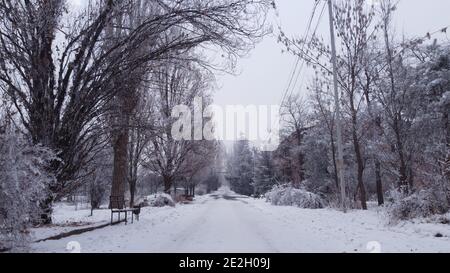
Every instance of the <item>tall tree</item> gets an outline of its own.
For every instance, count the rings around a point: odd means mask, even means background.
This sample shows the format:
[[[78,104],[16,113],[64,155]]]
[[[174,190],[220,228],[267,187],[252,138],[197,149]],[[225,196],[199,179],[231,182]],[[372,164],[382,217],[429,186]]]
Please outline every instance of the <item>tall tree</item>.
[[[253,186],[255,176],[254,169],[254,155],[248,140],[238,140],[234,145],[232,156],[228,158],[228,174],[227,181],[228,179],[232,190],[239,194],[247,195],[249,196],[253,194],[254,190]]]
[[[363,0],[357,0],[355,1],[338,1],[334,6],[334,19],[336,30],[340,43],[340,52],[338,52],[337,61],[339,68],[337,72],[339,86],[342,91],[341,102],[344,106],[343,111],[350,125],[347,129],[353,147],[356,164],[356,170],[357,190],[359,194],[360,201],[362,209],[367,209],[367,204],[366,187],[364,181],[364,173],[366,161],[363,140],[364,133],[361,126],[361,113],[365,106],[363,98],[364,97],[359,84],[360,77],[364,71],[363,67],[365,53],[367,50],[369,43],[375,39],[378,26],[375,19],[374,7],[369,5]],[[310,41],[303,39],[289,39],[281,32],[280,40],[284,43],[288,50],[299,56],[316,69],[321,70],[326,73],[332,73],[330,68],[331,53],[329,48],[320,38],[313,36]]]
[[[381,11],[384,43],[385,69],[383,69],[383,77],[378,86],[378,100],[382,105],[389,131],[386,135],[394,150],[397,156],[398,176],[397,188],[407,194],[413,187],[413,172],[411,162],[411,152],[408,143],[412,136],[411,134],[412,122],[415,115],[415,110],[409,106],[415,104],[412,86],[413,87],[416,75],[415,70],[408,67],[407,61],[404,60],[408,58],[406,50],[402,50],[395,55],[394,47],[391,35],[391,22],[396,6],[391,0],[381,1],[380,9]]]
[[[90,160],[91,150],[98,145],[95,129],[96,121],[109,107],[109,102],[134,82],[129,79],[132,73],[153,61],[178,55],[180,51],[202,44],[214,44],[223,49],[232,57],[242,54],[257,40],[265,34],[267,29],[262,27],[270,1],[230,0],[217,0],[210,2],[196,0],[172,1],[159,0],[145,3],[152,7],[152,12],[148,14],[137,24],[127,20],[126,15],[136,9],[137,1],[91,1],[89,7],[76,18],[65,12],[65,0],[42,1],[38,0],[5,0],[0,3],[0,56],[0,86],[19,111],[23,126],[28,132],[34,143],[39,143],[57,151],[61,161],[54,161],[50,167],[57,176],[58,182],[52,189],[53,195],[48,197],[47,206],[54,200],[64,196],[78,177],[79,170]],[[121,135],[116,139],[117,153],[114,178],[120,195],[123,190],[119,177],[124,178],[127,137]],[[142,45],[152,41],[151,50],[139,51]],[[67,25],[66,16],[72,18]],[[172,36],[175,29],[182,30]]]
[[[285,134],[287,134],[286,138],[293,138],[293,142],[288,140],[289,150],[289,160],[292,167],[292,183],[294,187],[299,187],[305,178],[304,161],[304,156],[300,148],[303,143],[303,137],[308,126],[307,122],[308,122],[307,118],[308,110],[305,100],[298,94],[291,94],[287,98],[282,107],[282,116],[285,123]]]
[[[278,181],[276,176],[275,165],[273,161],[272,152],[264,151],[260,151],[255,154],[255,163],[256,167],[255,172],[255,178],[253,184],[255,196],[260,196],[266,193],[272,189],[272,188]]]
[[[194,141],[190,139],[179,140],[171,133],[177,119],[172,114],[172,110],[177,106],[182,105],[189,108],[191,118],[195,105],[195,97],[202,98],[207,101],[210,84],[210,80],[206,70],[202,69],[192,62],[171,61],[163,64],[153,73],[153,84],[156,112],[154,128],[154,133],[144,151],[144,166],[161,177],[164,182],[164,191],[169,194],[174,182],[184,175],[184,168],[188,167],[187,162],[191,160],[191,156],[201,151],[201,141]],[[183,129],[188,131],[190,138],[192,135],[191,130]],[[192,123],[192,118],[188,120]]]

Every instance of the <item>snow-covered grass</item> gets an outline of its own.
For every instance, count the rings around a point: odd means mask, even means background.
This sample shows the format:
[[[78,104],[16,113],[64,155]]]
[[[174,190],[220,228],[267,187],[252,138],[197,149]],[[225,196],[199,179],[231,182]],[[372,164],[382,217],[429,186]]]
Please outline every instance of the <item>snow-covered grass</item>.
[[[52,218],[53,224],[49,226],[44,226],[31,229],[31,238],[33,241],[40,240],[63,233],[82,228],[95,226],[107,223],[110,221],[110,210],[106,209],[94,210],[92,217],[90,209],[78,209],[73,205],[66,203],[55,203]]]
[[[193,203],[174,207],[150,208],[143,208],[140,221],[127,225],[121,224],[54,241],[48,241],[32,244],[31,252],[66,252],[66,247],[69,242],[78,242],[83,252],[261,252],[369,252],[368,246],[379,245],[381,252],[450,252],[450,225],[416,220],[393,225],[387,223],[384,210],[376,208],[366,211],[351,211],[345,214],[331,209],[319,209],[313,210],[287,206],[274,206],[261,199],[256,199],[238,195],[224,188],[213,194],[197,197]],[[96,211],[93,218],[88,217],[89,211],[77,212],[60,207],[56,211],[55,218],[58,222],[73,221],[77,219],[93,223],[99,221],[109,220],[109,211]],[[439,233],[444,237],[438,238],[434,236]]]
[[[110,210],[105,206],[98,210],[94,210],[91,217],[91,210],[88,208],[81,208],[69,203],[62,202],[54,204],[52,218],[53,224],[49,226],[43,226],[31,229],[31,240],[36,241],[44,239],[63,233],[78,229],[102,225],[110,222]],[[165,201],[168,200],[169,202],[168,206],[174,207],[175,204],[170,196],[165,194],[159,194],[155,195],[149,196],[150,207],[141,209],[141,218],[149,210],[151,214],[162,209],[158,207],[164,207]],[[196,198],[197,202],[204,200],[205,196],[200,196]]]
[[[417,219],[413,221],[401,221],[394,225],[389,223],[386,213],[385,208],[373,208],[367,211],[353,210],[345,213],[332,209],[324,209],[312,210],[286,206],[269,209],[263,200],[258,200],[250,204],[263,213],[271,215],[297,231],[279,233],[279,240],[287,243],[283,246],[286,251],[296,251],[298,242],[302,244],[301,251],[306,248],[306,252],[367,252],[371,242],[379,243],[382,252],[450,252],[450,225],[440,223],[431,219]],[[443,238],[436,238],[436,234],[442,234]]]

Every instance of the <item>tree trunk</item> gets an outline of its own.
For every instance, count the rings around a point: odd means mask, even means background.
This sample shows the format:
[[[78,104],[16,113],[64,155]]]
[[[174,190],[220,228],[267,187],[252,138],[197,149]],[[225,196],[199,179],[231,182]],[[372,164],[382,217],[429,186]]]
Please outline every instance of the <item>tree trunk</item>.
[[[363,182],[363,174],[364,170],[360,163],[358,163],[358,182],[360,194],[360,198],[361,204],[363,210],[367,210],[367,203],[365,186]],[[359,158],[358,162],[360,160]]]
[[[42,224],[47,225],[52,224],[52,211],[53,213],[52,205],[54,200],[51,194],[49,194],[49,195],[45,200],[40,202],[41,214],[40,221],[41,222],[36,224]]]
[[[381,136],[382,127],[381,126],[381,117],[375,117],[372,110],[372,103],[370,97],[371,77],[371,73],[366,70],[366,82],[364,90],[364,94],[366,99],[369,115],[373,124],[373,131],[371,135],[372,137],[377,136],[377,137]],[[376,154],[372,154],[373,159],[375,167],[376,187],[378,203],[379,207],[384,204],[384,195],[381,174],[381,164],[379,159],[378,159]]]
[[[172,179],[169,177],[163,177],[164,187],[164,193],[165,193],[170,195],[171,193]]]
[[[409,191],[414,191],[414,171],[411,165],[412,161],[412,159],[409,159],[410,165],[409,163],[408,170],[408,181]]]
[[[382,182],[381,169],[381,163],[377,155],[374,155],[375,167],[376,185],[378,202],[379,206],[383,205],[384,203],[384,195]],[[376,128],[377,132],[375,133],[379,136],[381,136],[382,132],[381,122],[381,118],[377,117],[375,120]]]
[[[134,204],[135,195],[136,189],[136,181],[137,180],[133,179],[129,181],[130,200],[129,204],[130,208],[133,208]]]
[[[298,167],[297,165],[298,171],[297,169],[298,175],[298,181],[297,186],[300,186],[303,181],[304,181],[305,177],[304,166],[303,168],[304,162],[304,157],[301,151],[300,152],[300,147],[302,144],[302,130],[303,129],[299,128],[297,130],[297,142],[299,150],[298,155]]]
[[[397,145],[397,151],[399,159],[399,176],[398,188],[401,192],[405,193],[409,193],[409,188],[408,173],[407,175],[408,170],[407,168],[406,161],[404,153],[404,147],[402,139],[400,133],[399,122],[400,122],[398,117],[396,117],[394,121],[393,128],[395,132],[395,134]]]
[[[351,102],[353,111],[352,112],[352,128],[353,143],[357,164],[357,177],[358,185],[360,196],[361,206],[363,210],[367,210],[366,190],[365,189],[363,178],[364,168],[364,164],[361,152],[360,144],[358,138],[357,133],[357,129],[356,125],[357,123],[356,110],[354,110],[353,103],[352,104]]]
[[[331,145],[332,157],[334,172],[333,179],[334,177],[336,188],[336,190],[339,191],[339,181],[337,169],[337,165],[336,150],[334,140],[334,134],[333,129],[330,130],[331,140]]]
[[[377,158],[375,161],[375,166],[376,184],[377,193],[378,205],[380,206],[384,204],[384,197],[382,181],[381,176],[381,165],[379,160]]]
[[[405,193],[409,193],[409,185],[407,177],[407,171],[406,164],[403,157],[403,152],[399,151],[400,163],[399,170],[399,174],[400,174],[398,186],[401,191]]]
[[[448,111],[445,112],[443,117],[444,121],[444,126],[446,134],[446,138],[447,154],[443,156],[445,157],[444,162],[444,173],[447,178],[448,182],[450,182],[450,124],[449,111]]]
[[[125,184],[127,180],[127,166],[128,144],[128,129],[123,129],[118,135],[113,147],[114,151],[114,160],[113,179],[112,183],[111,196],[120,197],[124,197],[125,193]],[[111,203],[110,206],[111,209]]]

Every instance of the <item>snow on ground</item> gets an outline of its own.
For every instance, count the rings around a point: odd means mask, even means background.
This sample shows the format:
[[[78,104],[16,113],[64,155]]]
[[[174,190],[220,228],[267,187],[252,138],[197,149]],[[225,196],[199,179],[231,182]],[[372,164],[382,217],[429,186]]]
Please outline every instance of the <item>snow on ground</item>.
[[[65,252],[68,242],[76,242],[80,244],[82,252],[167,252],[172,253],[195,252],[199,253],[224,252],[347,252],[369,252],[368,246],[380,247],[381,252],[450,252],[450,225],[406,222],[395,226],[386,225],[382,214],[376,210],[368,211],[353,211],[346,214],[331,209],[315,210],[300,209],[293,207],[279,207],[273,206],[260,199],[255,199],[237,195],[225,187],[213,194],[199,197],[191,204],[160,208],[143,208],[141,215],[141,220],[133,224],[113,226],[58,240],[31,244],[31,252]],[[109,221],[109,210],[95,211],[93,220],[85,215],[89,211],[79,212],[71,211],[71,216],[67,217],[67,210],[62,210],[60,218],[57,211],[54,219],[73,221],[80,219],[93,222]],[[439,239],[434,236],[438,232],[445,236]]]
[[[109,222],[110,216],[110,210],[105,209],[99,210],[95,210],[92,216],[90,209],[76,209],[75,205],[70,205],[66,203],[57,203],[54,208],[54,212],[52,216],[54,225],[30,229],[33,241],[39,240],[77,229],[101,225]]]

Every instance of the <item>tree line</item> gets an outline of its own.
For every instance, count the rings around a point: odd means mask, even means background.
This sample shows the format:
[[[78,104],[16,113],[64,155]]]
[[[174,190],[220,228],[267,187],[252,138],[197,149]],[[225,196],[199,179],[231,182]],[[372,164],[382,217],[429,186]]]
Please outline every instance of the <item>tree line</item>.
[[[421,215],[445,213],[450,208],[450,45],[433,38],[433,34],[446,34],[447,27],[419,38],[398,40],[392,25],[397,7],[396,1],[384,0],[377,5],[369,5],[363,0],[352,1],[336,1],[334,5],[334,19],[338,42],[337,71],[343,130],[344,168],[348,206],[355,208],[368,209],[368,201],[372,200],[381,205],[387,203],[393,206],[393,213],[400,218],[411,218],[416,209],[424,210]],[[314,73],[307,85],[306,96],[290,94],[282,107],[283,140],[277,151],[270,153],[253,150],[244,139],[235,145],[234,151],[230,156],[229,179],[237,191],[243,194],[261,195],[270,190],[273,185],[289,183],[295,188],[304,188],[323,197],[331,206],[340,203],[336,135],[336,118],[334,106],[331,51],[326,39],[316,34],[305,38],[290,38],[281,29],[279,41],[286,51],[305,62]],[[240,168],[238,162],[246,162]]]
[[[162,182],[165,192],[170,192],[176,183],[187,183],[192,192],[200,173],[213,165],[220,145],[212,141],[194,142],[173,140],[170,130],[173,120],[171,110],[177,104],[192,105],[194,96],[202,97],[205,103],[211,100],[214,70],[232,71],[236,60],[247,53],[270,30],[265,21],[272,2],[265,0],[216,0],[212,1],[192,0],[169,1],[165,0],[91,0],[79,10],[73,12],[66,0],[0,0],[0,40],[1,150],[1,189],[0,223],[3,236],[18,236],[30,222],[51,223],[52,204],[87,186],[93,196],[104,197],[108,191],[112,196],[124,196],[127,188],[130,192],[130,206],[134,203],[135,191],[143,177],[155,177]],[[220,60],[210,57],[221,51]]]

